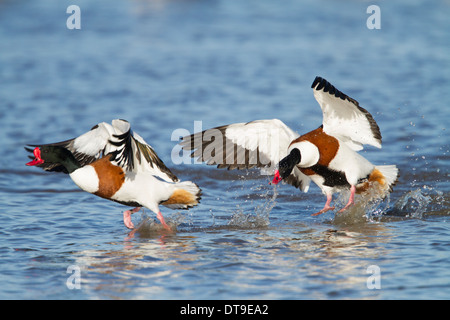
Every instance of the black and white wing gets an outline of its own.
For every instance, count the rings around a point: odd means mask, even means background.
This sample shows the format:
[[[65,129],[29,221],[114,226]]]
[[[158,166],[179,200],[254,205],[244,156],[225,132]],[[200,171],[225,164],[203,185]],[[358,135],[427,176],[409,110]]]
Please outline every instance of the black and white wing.
[[[180,144],[184,150],[192,150],[191,157],[196,159],[209,165],[217,165],[218,168],[237,169],[247,169],[256,167],[265,168],[268,174],[273,174],[274,170],[280,161],[286,156],[290,143],[300,136],[278,119],[270,120],[258,120],[245,123],[238,123],[217,127],[190,135],[182,138]],[[303,174],[296,168],[291,175],[285,181],[301,189],[306,192],[310,182],[310,178]]]
[[[116,162],[120,166],[126,168],[127,171],[138,173],[139,172],[146,172],[158,177],[166,181],[173,182],[180,181],[170,170],[158,156],[152,147],[144,141],[142,137],[132,131],[129,123],[124,120],[112,120],[112,126],[116,132],[109,140],[108,152],[113,155],[112,161]]]
[[[365,143],[381,149],[381,136],[380,129],[370,113],[365,109],[360,106],[358,102],[343,93],[337,89],[326,80],[320,77],[316,77],[311,87],[314,89],[314,96],[318,102],[323,112],[323,128],[324,132],[339,139],[344,142],[354,150],[362,150]]]
[[[96,125],[89,131],[75,138],[60,142],[43,145],[30,145],[28,147],[59,146],[71,151],[82,167],[99,159],[108,154],[112,155],[111,161],[131,172],[148,172],[166,181],[175,182],[179,180],[165,165],[150,145],[149,145],[137,134],[132,132],[129,122],[125,120],[117,119],[110,124],[103,122]],[[68,173],[67,171],[60,163],[44,163],[38,166],[47,171],[55,171]],[[33,153],[33,148],[25,148],[28,152]]]
[[[109,139],[114,132],[112,126],[106,123],[99,123],[90,130],[79,137],[55,143],[34,145],[29,145],[25,148],[28,152],[33,153],[34,148],[46,146],[57,146],[62,147],[70,151],[82,166],[90,164],[103,156],[107,147]],[[37,166],[47,171],[51,171],[68,173],[64,166],[59,163],[50,163],[46,162]],[[34,158],[33,156],[29,156],[30,160]]]

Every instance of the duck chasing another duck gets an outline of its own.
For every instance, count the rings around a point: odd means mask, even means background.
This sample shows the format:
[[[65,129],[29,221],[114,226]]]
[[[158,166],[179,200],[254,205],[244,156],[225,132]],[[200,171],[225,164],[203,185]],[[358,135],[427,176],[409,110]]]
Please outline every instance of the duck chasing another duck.
[[[219,168],[240,169],[256,167],[276,169],[272,184],[277,184],[282,180],[307,193],[311,181],[318,185],[327,198],[325,206],[316,215],[335,209],[331,204],[333,193],[350,188],[349,202],[338,212],[342,212],[354,204],[355,193],[362,193],[370,189],[375,191],[375,197],[383,198],[390,192],[398,177],[398,168],[394,165],[376,166],[356,152],[363,149],[363,145],[368,144],[381,149],[381,134],[378,126],[371,114],[356,101],[337,89],[326,80],[317,76],[311,86],[323,113],[323,121],[321,126],[310,132],[300,136],[278,119],[266,120],[257,120],[246,123],[238,123],[222,126],[196,133],[182,138],[180,144],[184,150],[192,150],[191,156],[210,165],[215,165]]]
[[[28,145],[25,149],[34,154],[34,159],[26,164],[30,166],[37,166],[46,171],[64,172],[70,176],[76,185],[83,190],[103,198],[136,208],[123,212],[123,219],[126,227],[133,229],[134,225],[131,220],[131,214],[139,211],[143,206],[154,212],[161,223],[166,229],[170,229],[160,211],[158,206],[161,204],[172,209],[187,209],[197,205],[201,197],[201,189],[194,183],[190,181],[181,182],[165,165],[151,146],[146,143],[142,137],[132,131],[129,123],[125,120],[116,119],[110,124],[103,122],[96,125],[91,130],[76,138],[56,143],[37,145]]]

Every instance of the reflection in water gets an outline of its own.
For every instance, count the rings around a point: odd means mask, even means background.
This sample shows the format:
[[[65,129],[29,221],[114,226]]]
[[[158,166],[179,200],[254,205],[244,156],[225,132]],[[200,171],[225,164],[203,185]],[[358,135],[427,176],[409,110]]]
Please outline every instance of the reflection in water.
[[[379,223],[366,223],[339,230],[303,224],[294,225],[283,231],[291,236],[279,238],[280,232],[272,228],[239,229],[234,226],[188,230],[171,234],[163,234],[161,230],[149,231],[142,236],[137,232],[122,243],[116,243],[113,250],[92,250],[76,252],[76,264],[83,267],[82,287],[92,298],[177,299],[181,297],[195,299],[201,299],[229,297],[230,292],[236,298],[254,295],[260,298],[282,298],[279,293],[284,291],[287,299],[298,297],[327,298],[344,296],[357,298],[364,297],[376,297],[376,293],[364,290],[366,285],[368,260],[381,261],[387,250],[382,243],[389,240],[390,230]],[[222,279],[219,286],[213,278]]]
[[[81,265],[83,270],[82,285],[83,289],[87,290],[91,298],[116,298],[114,294],[121,298],[145,298],[150,299],[159,297],[152,295],[164,289],[165,280],[175,276],[173,272],[183,267],[176,262],[182,257],[184,262],[196,260],[197,256],[191,252],[192,247],[190,243],[193,237],[177,237],[177,241],[173,242],[173,236],[167,235],[159,235],[155,234],[155,239],[144,238],[142,242],[125,241],[121,244],[117,244],[117,250],[90,250],[76,253],[76,264]],[[103,296],[106,292],[107,296]]]

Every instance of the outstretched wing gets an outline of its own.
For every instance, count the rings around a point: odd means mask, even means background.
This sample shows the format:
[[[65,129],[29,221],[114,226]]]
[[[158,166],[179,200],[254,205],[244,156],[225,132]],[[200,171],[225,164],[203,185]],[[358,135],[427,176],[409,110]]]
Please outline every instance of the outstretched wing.
[[[320,77],[316,77],[311,87],[314,89],[314,96],[318,102],[323,112],[323,129],[326,133],[339,139],[344,142],[354,150],[362,150],[365,143],[381,149],[381,134],[378,126],[370,113],[365,109],[360,106],[358,102],[343,93],[337,89],[326,80]]]
[[[165,165],[150,145],[146,143],[142,137],[132,131],[129,123],[124,120],[112,120],[112,126],[118,134],[113,134],[109,140],[110,148],[110,153],[114,156],[111,160],[116,162],[120,166],[131,172],[148,172],[166,181],[177,182],[179,180]]]
[[[149,145],[137,134],[132,132],[129,121],[117,119],[112,121],[112,125],[104,122],[98,124],[89,131],[78,137],[60,142],[42,145],[29,145],[30,148],[24,148],[32,154],[35,147],[50,146],[59,146],[65,148],[71,152],[79,162],[81,166],[87,165],[97,160],[106,155],[111,154],[112,156],[111,160],[128,171],[135,172],[145,171],[159,177],[164,180],[173,182],[180,181],[165,165],[150,145]],[[54,171],[68,173],[62,164],[45,162],[38,166],[47,171]],[[34,157],[30,156],[31,160]]]
[[[247,169],[255,167],[264,168],[269,168],[268,173],[272,174],[276,166],[287,154],[288,148],[291,142],[299,136],[281,121],[277,119],[270,120],[258,120],[245,123],[238,123],[217,127],[190,135],[182,138],[180,144],[184,150],[193,150],[191,157],[195,158],[209,165],[217,165],[218,168],[237,169]],[[298,170],[285,180],[289,183],[306,191],[311,179]]]

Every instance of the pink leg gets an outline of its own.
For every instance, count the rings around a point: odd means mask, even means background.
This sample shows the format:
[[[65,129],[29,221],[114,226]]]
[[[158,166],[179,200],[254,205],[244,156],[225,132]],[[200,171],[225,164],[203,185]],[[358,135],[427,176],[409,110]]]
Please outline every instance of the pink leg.
[[[352,205],[354,204],[354,198],[356,190],[356,187],[353,185],[352,185],[350,190],[351,192],[350,197],[348,202],[344,208],[338,211],[338,213],[341,213],[347,209]]]
[[[329,195],[327,192],[327,200],[325,205],[323,209],[316,213],[312,214],[312,216],[316,216],[331,210],[333,210],[335,209],[334,205],[332,208],[330,205],[330,204],[332,200],[332,196],[331,192]]]
[[[141,208],[142,207],[137,207],[131,210],[128,210],[123,212],[124,223],[126,227],[130,228],[128,229],[133,229],[134,227],[134,225],[131,220],[131,214],[138,212]]]
[[[167,230],[171,230],[171,229],[166,223],[163,216],[162,216],[161,212],[158,212],[157,217],[161,223]]]

